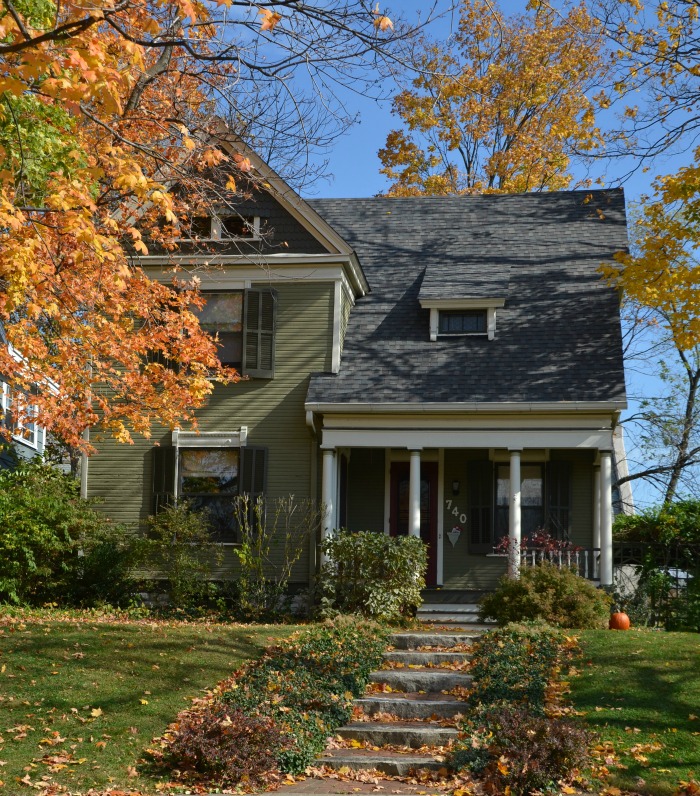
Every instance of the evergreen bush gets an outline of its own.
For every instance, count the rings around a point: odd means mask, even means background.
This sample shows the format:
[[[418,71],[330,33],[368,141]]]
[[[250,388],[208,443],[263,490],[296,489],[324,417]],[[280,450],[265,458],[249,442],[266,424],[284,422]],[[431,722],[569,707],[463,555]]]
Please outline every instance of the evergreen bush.
[[[391,537],[383,533],[341,530],[323,540],[322,551],[328,562],[322,567],[317,586],[319,609],[322,616],[329,617],[339,613],[358,614],[380,621],[397,622],[414,615],[422,601],[421,591],[425,586],[425,574],[427,567],[427,548],[420,538],[403,536]]]
[[[592,583],[581,577],[572,570],[565,568],[560,569],[550,562],[543,561],[533,566],[522,566],[518,580],[504,575],[495,591],[481,600],[480,613],[481,620],[493,619],[500,625],[516,622],[541,620],[558,627],[584,629],[606,627],[610,612],[611,598]]]

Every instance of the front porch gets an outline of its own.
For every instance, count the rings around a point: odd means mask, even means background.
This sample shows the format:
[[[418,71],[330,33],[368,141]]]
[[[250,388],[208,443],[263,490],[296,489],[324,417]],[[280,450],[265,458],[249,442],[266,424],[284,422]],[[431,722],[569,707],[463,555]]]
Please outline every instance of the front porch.
[[[594,441],[596,445],[538,447],[523,445],[504,447],[425,447],[321,446],[321,496],[326,509],[324,534],[342,526],[355,531],[379,530],[392,535],[410,534],[422,537],[429,547],[428,587],[464,594],[495,589],[498,579],[509,570],[516,576],[520,566],[532,564],[536,554],[526,546],[529,535],[544,528],[552,537],[570,543],[573,552],[567,554],[583,576],[605,585],[612,582],[613,454],[610,431]],[[511,549],[519,549],[520,556],[494,555],[494,547],[508,537]],[[568,564],[565,552],[561,564]]]

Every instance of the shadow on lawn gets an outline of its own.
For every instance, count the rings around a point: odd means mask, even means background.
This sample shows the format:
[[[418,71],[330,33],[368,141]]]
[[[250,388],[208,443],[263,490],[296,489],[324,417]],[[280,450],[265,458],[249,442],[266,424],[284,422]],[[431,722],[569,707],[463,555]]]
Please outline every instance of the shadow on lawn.
[[[602,740],[612,741],[627,769],[613,769],[612,782],[647,794],[665,794],[675,792],[679,780],[700,776],[700,735],[692,735],[700,732],[700,635],[654,633],[616,637],[602,637],[584,644],[584,658],[593,657],[594,668],[584,665],[581,676],[572,683],[575,708],[586,712],[586,722],[598,732]],[[647,757],[648,761],[637,759],[629,751],[634,745],[660,743],[663,748],[654,752],[643,749],[636,754]]]

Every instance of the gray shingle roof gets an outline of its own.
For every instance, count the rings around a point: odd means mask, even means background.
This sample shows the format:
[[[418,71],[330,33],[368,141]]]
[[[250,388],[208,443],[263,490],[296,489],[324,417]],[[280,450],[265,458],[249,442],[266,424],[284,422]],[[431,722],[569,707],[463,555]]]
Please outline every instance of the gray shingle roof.
[[[308,203],[355,248],[373,291],[358,300],[350,315],[339,375],[319,374],[311,378],[308,402],[511,402],[624,400],[625,393],[617,293],[601,281],[597,268],[627,245],[623,191],[611,190],[466,197],[390,198],[312,200]],[[494,294],[506,297],[505,307],[498,310],[495,340],[466,336],[429,341],[429,311],[420,308],[419,296],[449,297]]]

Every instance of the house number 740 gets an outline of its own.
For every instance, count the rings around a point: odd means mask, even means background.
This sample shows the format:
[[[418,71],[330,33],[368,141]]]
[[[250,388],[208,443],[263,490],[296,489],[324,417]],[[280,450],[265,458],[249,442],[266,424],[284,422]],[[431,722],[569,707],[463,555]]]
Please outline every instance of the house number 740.
[[[446,499],[445,504],[448,511],[450,511],[452,515],[459,519],[462,524],[466,523],[467,518],[466,514],[462,513],[457,505],[453,505],[453,501],[450,499]]]

